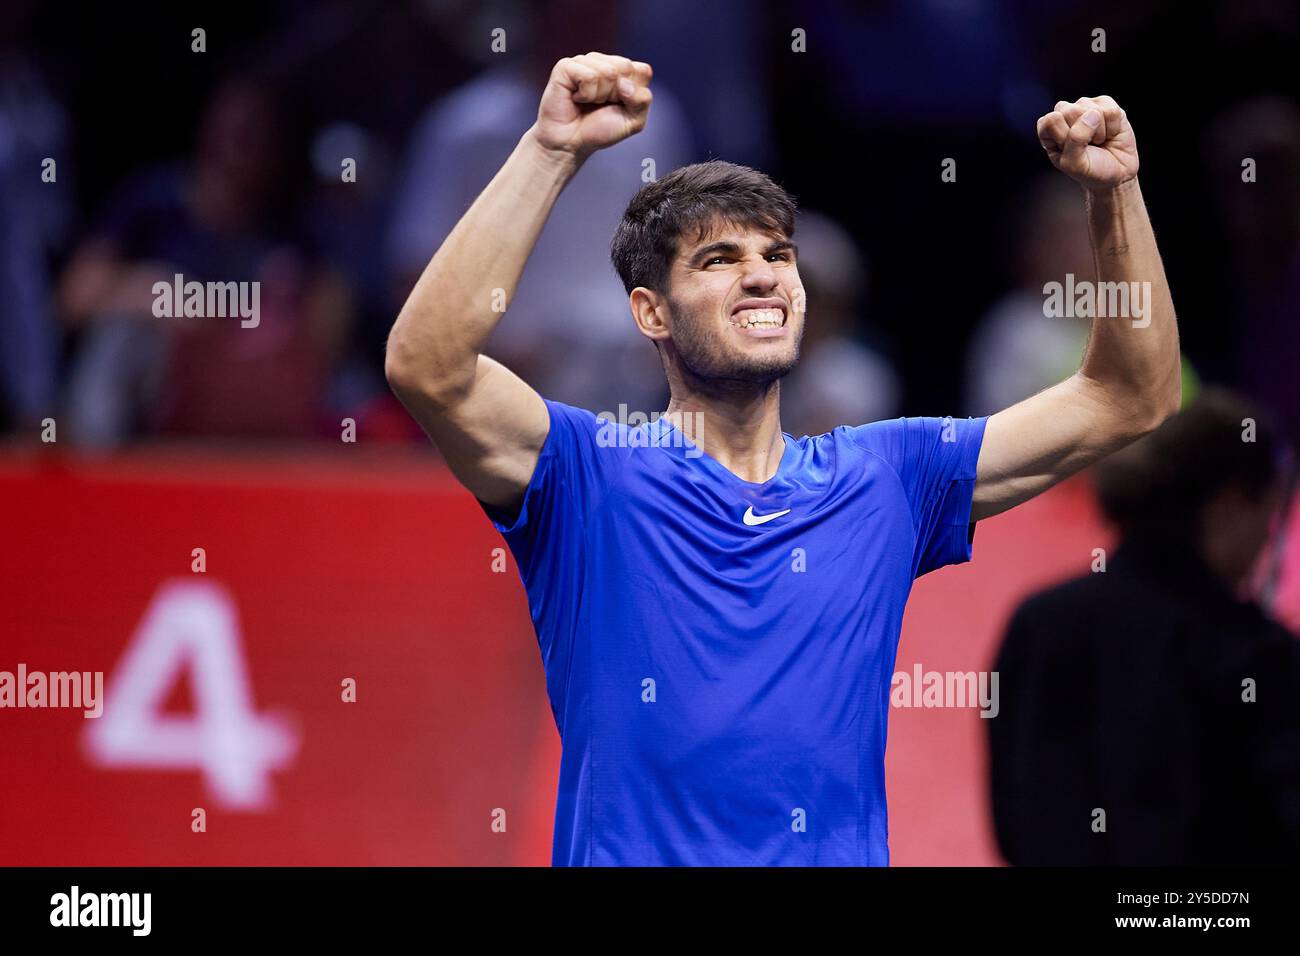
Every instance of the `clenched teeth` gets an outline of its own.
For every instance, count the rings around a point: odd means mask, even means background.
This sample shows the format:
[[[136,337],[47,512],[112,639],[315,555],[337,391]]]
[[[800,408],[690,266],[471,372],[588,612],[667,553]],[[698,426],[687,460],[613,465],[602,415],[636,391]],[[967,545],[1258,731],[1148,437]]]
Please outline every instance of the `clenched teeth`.
[[[769,328],[778,327],[784,324],[784,313],[778,309],[758,309],[754,310],[743,310],[736,314],[732,323],[741,328]]]

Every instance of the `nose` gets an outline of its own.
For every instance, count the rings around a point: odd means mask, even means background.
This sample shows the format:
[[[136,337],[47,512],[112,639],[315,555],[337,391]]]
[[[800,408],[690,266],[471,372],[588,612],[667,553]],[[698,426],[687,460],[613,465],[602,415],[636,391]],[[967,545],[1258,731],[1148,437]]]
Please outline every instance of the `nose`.
[[[748,292],[758,295],[764,295],[774,289],[778,282],[775,270],[770,262],[761,256],[748,261],[742,280],[742,287]]]

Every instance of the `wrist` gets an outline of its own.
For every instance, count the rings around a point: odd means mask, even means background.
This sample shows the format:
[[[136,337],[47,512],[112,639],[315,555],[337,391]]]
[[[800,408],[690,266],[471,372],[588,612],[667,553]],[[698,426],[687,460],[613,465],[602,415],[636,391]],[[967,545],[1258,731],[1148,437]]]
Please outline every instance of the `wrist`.
[[[542,144],[537,134],[537,129],[535,124],[526,131],[521,139],[521,145],[535,162],[547,171],[565,178],[573,176],[585,161],[587,155],[568,150],[548,147]]]
[[[1134,176],[1117,184],[1093,187],[1091,186],[1085,187],[1087,198],[1090,204],[1094,203],[1117,202],[1135,194],[1140,194],[1137,175]]]

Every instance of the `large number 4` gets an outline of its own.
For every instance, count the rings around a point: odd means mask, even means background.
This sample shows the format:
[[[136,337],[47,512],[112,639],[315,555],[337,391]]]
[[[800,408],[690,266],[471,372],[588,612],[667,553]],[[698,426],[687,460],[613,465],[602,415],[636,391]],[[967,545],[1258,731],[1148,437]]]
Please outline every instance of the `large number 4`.
[[[234,602],[224,589],[209,583],[177,581],[164,584],[155,596],[107,686],[103,715],[89,724],[83,741],[91,761],[104,767],[200,769],[216,805],[229,810],[264,810],[271,802],[270,772],[285,767],[299,749],[298,733],[281,717],[256,714],[239,634]],[[195,708],[193,715],[170,715],[163,709],[169,693],[186,668],[189,673]]]

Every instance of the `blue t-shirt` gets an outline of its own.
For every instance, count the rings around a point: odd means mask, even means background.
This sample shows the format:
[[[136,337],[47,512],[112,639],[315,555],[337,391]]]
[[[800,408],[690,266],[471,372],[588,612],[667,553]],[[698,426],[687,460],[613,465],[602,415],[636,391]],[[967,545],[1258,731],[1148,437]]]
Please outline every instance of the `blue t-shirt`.
[[[899,418],[797,439],[787,434],[777,474],[761,485],[738,478],[664,419],[636,426],[609,422],[588,411],[547,400],[551,426],[517,515],[483,506],[516,557],[535,625],[562,749],[553,846],[553,865],[887,865],[889,860],[884,764],[890,686],[905,603],[915,576],[971,557],[970,503],[986,418]]]

